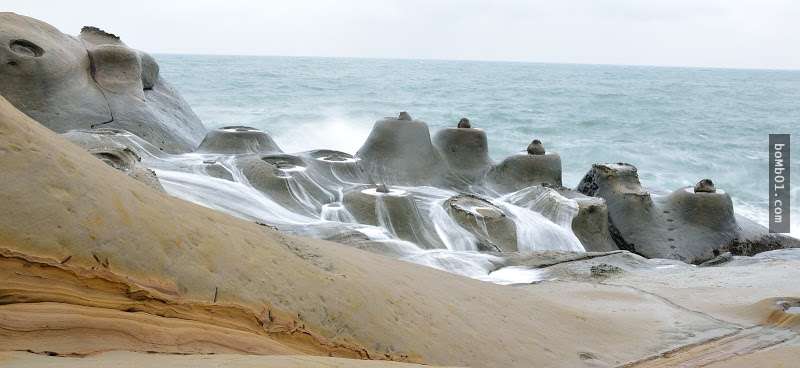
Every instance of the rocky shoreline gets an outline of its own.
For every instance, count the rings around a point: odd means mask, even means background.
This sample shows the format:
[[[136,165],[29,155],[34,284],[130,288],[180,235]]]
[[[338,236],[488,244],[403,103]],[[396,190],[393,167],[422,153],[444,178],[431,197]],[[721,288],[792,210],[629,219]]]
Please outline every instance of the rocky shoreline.
[[[76,38],[35,19],[0,12],[0,105],[0,265],[0,364],[35,366],[101,366],[128,361],[141,365],[232,366],[411,366],[418,364],[485,367],[574,366],[748,366],[754,358],[783,364],[800,354],[800,287],[791,281],[800,276],[799,240],[774,234],[735,213],[729,194],[708,179],[659,197],[644,189],[633,164],[595,164],[574,190],[563,185],[560,156],[535,139],[526,150],[496,163],[489,158],[486,133],[468,120],[431,135],[427,125],[405,113],[378,121],[364,144],[355,154],[326,150],[286,154],[266,132],[237,125],[208,131],[177,92],[161,77],[154,57],[126,46],[118,36],[87,26]],[[176,192],[183,174],[269,199],[266,218],[202,199],[199,186]],[[477,257],[487,268],[486,282],[452,274],[458,257]],[[450,273],[405,261],[424,258]],[[526,283],[514,282],[516,272],[537,275]]]

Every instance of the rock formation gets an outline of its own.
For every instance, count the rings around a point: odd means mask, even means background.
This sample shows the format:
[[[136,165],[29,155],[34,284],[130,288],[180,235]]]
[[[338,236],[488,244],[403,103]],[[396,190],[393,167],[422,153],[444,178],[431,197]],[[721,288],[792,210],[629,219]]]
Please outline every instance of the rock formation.
[[[637,169],[632,165],[624,163],[612,164],[596,164],[586,175],[576,189],[584,194],[604,198],[608,206],[609,224],[611,234],[618,247],[652,258],[664,258],[677,259],[689,263],[702,263],[739,244],[749,242],[764,244],[773,241],[777,243],[772,249],[796,246],[799,242],[794,239],[777,235],[769,235],[764,228],[759,229],[754,224],[745,223],[746,231],[737,222],[730,196],[723,191],[714,188],[713,183],[706,178],[693,189],[689,187],[677,189],[667,196],[654,198],[640,183]]]
[[[233,154],[242,154],[255,153],[260,154],[283,153],[279,146],[275,143],[269,135],[262,131],[251,127],[239,126],[228,126],[208,132],[200,144],[196,151],[200,153]]]
[[[422,185],[435,183],[443,172],[445,168],[441,159],[431,143],[430,135],[427,124],[421,121],[413,120],[407,112],[401,112],[398,118],[386,118],[376,122],[368,138],[355,155],[360,161],[360,166],[373,182],[378,183],[413,185]]]
[[[731,362],[788,362],[800,352],[798,283],[786,282],[800,277],[800,256],[797,239],[767,233],[765,228],[735,214],[730,196],[707,179],[660,197],[643,189],[634,166],[627,164],[595,164],[575,190],[562,186],[560,157],[534,139],[526,150],[494,164],[489,157],[486,132],[472,128],[468,118],[431,136],[426,124],[405,113],[376,122],[368,139],[355,155],[327,149],[285,154],[266,132],[238,125],[206,132],[184,101],[160,76],[158,63],[146,53],[130,49],[115,35],[87,26],[76,39],[38,21],[9,13],[0,15],[0,206],[0,361],[32,366],[179,365],[395,367],[416,365],[356,361],[352,359],[483,367],[576,366],[691,366]]]
[[[189,152],[195,148],[205,133],[205,128],[183,99],[159,74],[158,65],[150,55],[127,47],[119,37],[93,27],[85,27],[78,37],[69,36],[41,21],[12,13],[0,13],[0,81],[0,94],[25,113],[55,131],[61,133],[75,129],[110,128],[127,130],[167,152]]]

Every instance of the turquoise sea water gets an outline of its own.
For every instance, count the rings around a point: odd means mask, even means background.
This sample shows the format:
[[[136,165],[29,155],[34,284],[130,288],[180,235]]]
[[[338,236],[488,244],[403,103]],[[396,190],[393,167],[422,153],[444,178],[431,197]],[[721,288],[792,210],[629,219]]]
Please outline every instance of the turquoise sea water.
[[[768,172],[768,133],[793,133],[793,168],[800,169],[800,71],[744,70],[455,61],[231,56],[157,55],[163,76],[175,85],[209,128],[237,124],[253,126],[268,131],[287,152],[326,147],[354,153],[364,140],[376,119],[406,111],[435,129],[456,124],[460,117],[469,117],[474,126],[487,131],[491,154],[495,160],[524,149],[533,137],[541,139],[548,150],[561,153],[565,185],[574,187],[594,162],[628,162],[638,166],[643,184],[655,192],[677,189],[708,177],[734,197],[736,211],[766,225]],[[800,179],[795,171],[792,195],[793,233],[800,233]]]

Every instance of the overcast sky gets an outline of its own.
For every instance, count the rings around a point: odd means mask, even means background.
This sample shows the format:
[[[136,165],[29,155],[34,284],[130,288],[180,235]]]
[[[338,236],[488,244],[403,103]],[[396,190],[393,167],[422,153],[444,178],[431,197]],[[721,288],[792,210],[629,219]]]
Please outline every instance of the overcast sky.
[[[317,0],[256,1],[234,0],[140,0],[136,1],[80,0],[63,1],[41,0],[4,0],[1,8],[48,21],[66,33],[77,34],[83,25],[95,25],[120,36],[131,46],[156,53],[232,54],[491,60],[581,63],[800,69],[800,0],[482,0]]]

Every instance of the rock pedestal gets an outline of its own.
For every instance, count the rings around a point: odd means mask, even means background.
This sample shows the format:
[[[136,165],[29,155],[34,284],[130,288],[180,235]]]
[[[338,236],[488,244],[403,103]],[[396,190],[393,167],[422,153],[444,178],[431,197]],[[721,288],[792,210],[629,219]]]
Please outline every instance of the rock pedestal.
[[[560,156],[556,153],[536,154],[536,155],[524,153],[511,156],[496,165],[488,172],[486,180],[488,185],[499,193],[507,193],[516,191],[530,186],[539,185],[547,185],[558,187],[562,186],[562,169]]]
[[[433,138],[433,144],[448,166],[450,174],[448,178],[453,185],[464,184],[468,185],[480,182],[492,163],[488,153],[488,146],[486,133],[482,130],[471,128],[447,128],[437,132]]]
[[[229,126],[210,131],[200,144],[196,151],[200,153],[241,154],[249,154],[256,153],[260,154],[283,153],[281,149],[267,133],[255,128],[243,126]]]
[[[432,145],[427,124],[421,121],[414,120],[406,113],[402,113],[398,118],[387,118],[377,121],[366,141],[356,154],[360,166],[373,183],[383,183],[405,185],[428,185],[437,182],[446,169],[444,162]]]

